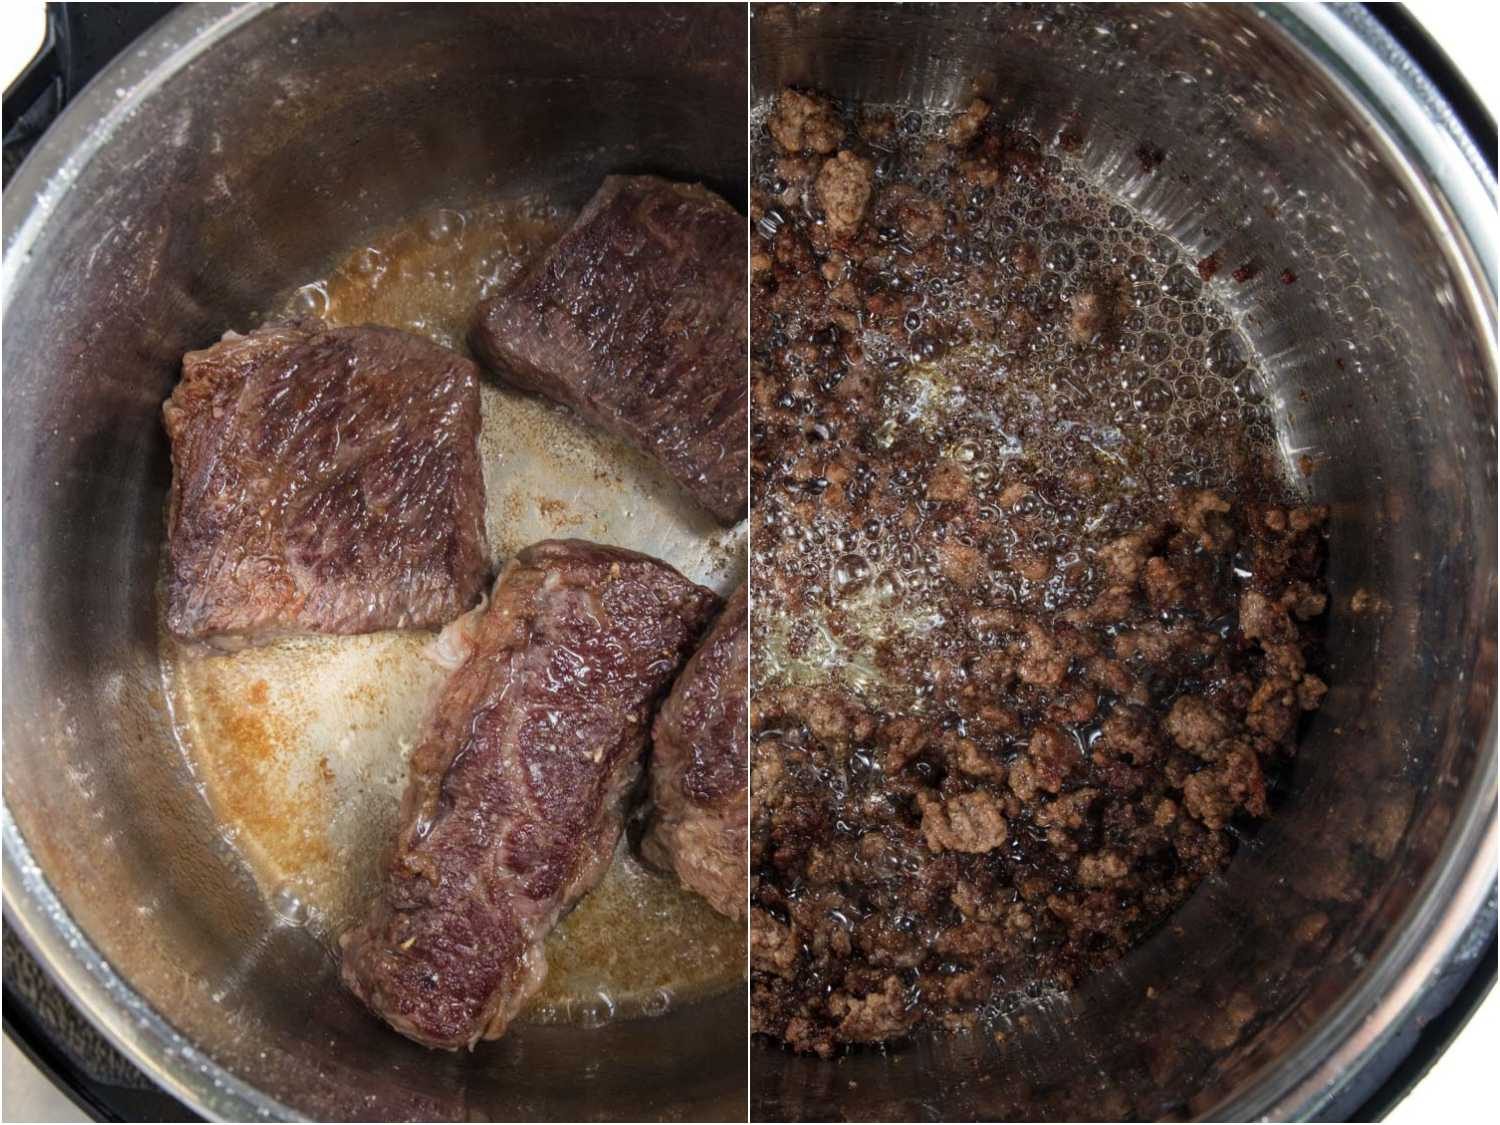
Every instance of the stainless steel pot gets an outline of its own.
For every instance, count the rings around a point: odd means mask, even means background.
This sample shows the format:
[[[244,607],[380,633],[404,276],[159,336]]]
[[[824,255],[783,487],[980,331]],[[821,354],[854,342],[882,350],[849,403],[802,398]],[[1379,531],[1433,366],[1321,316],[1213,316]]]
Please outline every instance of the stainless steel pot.
[[[1452,964],[1478,957],[1494,921],[1473,928],[1496,881],[1496,184],[1436,93],[1363,9],[1351,6],[757,5],[751,29],[753,101],[762,107],[786,83],[897,106],[959,108],[977,91],[1047,142],[1065,137],[1077,160],[1199,259],[1213,253],[1224,266],[1220,289],[1262,357],[1287,461],[1309,467],[1308,491],[1333,509],[1326,646],[1332,691],[1309,729],[1276,817],[1241,843],[1233,865],[1120,966],[1066,997],[1019,998],[996,1014],[1003,1041],[976,1036],[823,1062],[755,1045],[752,1114],[760,1119],[1299,1118],[1332,1111]],[[1257,276],[1238,285],[1228,275],[1243,263]]]
[[[206,341],[366,227],[485,186],[584,194],[604,170],[643,166],[706,179],[743,202],[743,9],[670,10],[279,7],[202,6],[172,15],[102,76],[53,128],[4,194],[4,874],[7,917],[80,1008],[163,1087],[218,1117],[736,1117],[743,1113],[742,1003],[733,999],[588,1033],[536,1028],[472,1057],[431,1056],[380,1032],[336,987],[328,963],[302,931],[276,925],[212,822],[164,733],[152,604],[167,466],[157,415],[183,349]],[[979,87],[1026,109],[1044,135],[1067,118],[1085,125],[1079,158],[1192,249],[1262,264],[1263,281],[1231,292],[1271,373],[1287,452],[1316,457],[1309,488],[1335,508],[1329,650],[1335,687],[1310,733],[1279,814],[1155,942],[1074,998],[1010,1009],[1004,1045],[966,1040],[825,1064],[755,1049],[757,1117],[1034,1116],[1056,1106],[1094,1116],[1302,1117],[1327,1112],[1452,966],[1480,953],[1463,944],[1495,883],[1495,187],[1436,93],[1360,10],[1310,8],[874,8],[817,6],[756,12],[754,90],[762,98],[788,80],[903,103],[952,105]],[[1168,155],[1157,177],[1138,173],[1143,142]]]
[[[272,294],[309,275],[363,232],[432,206],[540,190],[580,203],[607,172],[646,170],[709,183],[742,207],[745,199],[745,9],[741,6],[192,5],[169,16],[106,70],[49,131],[4,194],[4,872],[6,917],[79,1008],[159,1084],[199,1112],[223,1118],[744,1119],[746,1015],[740,994],[688,1006],[664,1017],[597,1028],[527,1027],[471,1055],[432,1054],[387,1032],[338,986],[333,962],[303,928],[281,925],[216,827],[170,737],[158,663],[154,598],[168,464],[159,411],[185,351],[250,322]]]

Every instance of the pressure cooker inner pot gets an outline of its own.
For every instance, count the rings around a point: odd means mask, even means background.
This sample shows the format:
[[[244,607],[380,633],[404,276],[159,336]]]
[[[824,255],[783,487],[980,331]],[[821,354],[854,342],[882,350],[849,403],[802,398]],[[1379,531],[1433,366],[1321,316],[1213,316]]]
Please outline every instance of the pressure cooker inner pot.
[[[977,95],[1177,242],[1192,262],[1213,258],[1223,269],[1217,289],[1264,369],[1281,454],[1312,500],[1330,506],[1325,674],[1332,691],[1309,723],[1267,823],[1240,835],[1232,864],[1125,960],[1068,993],[1022,988],[987,1011],[982,1031],[823,1061],[756,1041],[751,1113],[760,1119],[1126,1119],[1221,1113],[1335,1004],[1403,917],[1480,776],[1494,683],[1494,401],[1483,341],[1491,331],[1394,152],[1278,22],[1242,7],[764,6],[752,18],[752,129],[759,128],[782,87],[807,88],[854,104],[953,112]]]
[[[737,988],[660,1015],[597,1027],[525,1025],[471,1053],[430,1052],[390,1032],[339,985],[335,958],[286,906],[261,892],[175,746],[158,645],[157,586],[169,463],[160,405],[178,378],[182,353],[257,324],[275,296],[312,277],[372,232],[436,208],[544,196],[566,213],[579,207],[609,173],[647,172],[705,184],[745,208],[745,14],[742,7],[428,6],[371,9],[301,5],[254,11],[208,6],[175,14],[146,40],[167,61],[146,80],[106,92],[104,118],[64,117],[52,135],[106,130],[103,146],[47,183],[32,221],[45,224],[11,287],[5,322],[6,590],[5,797],[40,875],[113,972],[183,1035],[167,1068],[188,1070],[195,1097],[217,1112],[249,1112],[211,1081],[210,1059],[270,1099],[261,1109],[325,1118],[503,1119],[742,1118],[744,1106],[746,1002]]]

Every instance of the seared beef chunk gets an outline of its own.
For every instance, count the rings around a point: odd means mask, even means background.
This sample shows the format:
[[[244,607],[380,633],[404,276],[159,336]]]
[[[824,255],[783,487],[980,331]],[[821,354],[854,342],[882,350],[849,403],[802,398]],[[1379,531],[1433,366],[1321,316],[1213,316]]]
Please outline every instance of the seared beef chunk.
[[[604,430],[619,435],[652,456],[719,521],[732,525],[745,513],[746,372],[745,361],[746,289],[745,220],[720,198],[702,187],[639,176],[608,178],[566,234],[505,292],[481,305],[471,339],[475,353],[507,383],[566,404]]]
[[[163,408],[174,464],[168,518],[167,625],[175,636],[233,647],[300,633],[352,634],[378,630],[438,627],[473,606],[487,577],[483,481],[476,443],[480,419],[477,368],[469,360],[405,332],[375,327],[327,329],[318,322],[266,326],[245,336],[228,333],[219,344],[184,356],[182,379]]]
[[[498,577],[489,605],[451,625],[467,655],[443,688],[412,759],[395,856],[368,923],[344,936],[344,982],[396,1030],[425,1045],[453,1049],[500,1036],[546,975],[542,942],[561,916],[596,883],[608,866],[621,831],[625,800],[637,778],[652,709],[715,608],[717,598],[657,560],[628,551],[576,541],[544,541],[521,552]]]
[[[731,917],[743,917],[746,907],[747,784],[748,770],[747,723],[747,591],[743,584],[732,596],[703,643],[679,677],[655,722],[651,760],[651,793],[656,809],[642,852],[657,865],[675,870],[682,883],[705,897],[716,910]]]
[[[973,1028],[1014,990],[1069,986],[1123,956],[1230,859],[1234,837],[1271,811],[1274,774],[1295,748],[1298,724],[1328,690],[1315,672],[1326,511],[1298,500],[1278,462],[1271,414],[1231,319],[1168,242],[980,100],[946,121],[859,115],[811,94],[784,95],[761,138],[752,197],[752,488],[751,923],[753,1028],[797,1049],[822,1054],[933,1028]]]

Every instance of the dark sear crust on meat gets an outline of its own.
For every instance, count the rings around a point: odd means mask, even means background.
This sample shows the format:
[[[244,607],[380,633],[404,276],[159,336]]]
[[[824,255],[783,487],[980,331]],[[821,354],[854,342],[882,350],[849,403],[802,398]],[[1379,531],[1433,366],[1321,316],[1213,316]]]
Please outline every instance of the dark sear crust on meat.
[[[561,916],[603,876],[621,832],[625,800],[637,780],[652,710],[716,607],[718,599],[665,564],[634,552],[576,541],[547,541],[525,549],[502,571],[488,606],[453,624],[441,643],[455,644],[467,655],[444,686],[413,756],[395,855],[384,887],[367,924],[343,936],[343,979],[372,1009],[401,1033],[428,1046],[454,1049],[499,1036],[546,976],[542,941]]]
[[[1269,815],[1271,780],[1327,688],[1316,673],[1315,621],[1323,611],[1324,510],[1297,501],[1274,453],[1272,420],[1233,324],[1176,249],[980,100],[945,120],[843,107],[808,92],[784,94],[757,142],[752,210],[752,582],[751,919],[753,1028],[800,1050],[829,1055],[842,1045],[888,1041],[922,1028],[971,1029],[1010,991],[1068,986],[1120,958],[1230,859],[1231,826]]]
[[[564,403],[596,425],[653,456],[679,484],[722,523],[733,524],[745,515],[745,370],[745,218],[708,189],[647,176],[609,177],[564,236],[505,292],[481,304],[471,340],[474,351],[504,382]]]
[[[748,774],[747,721],[748,625],[746,587],[742,585],[731,597],[714,625],[679,677],[655,722],[650,766],[653,821],[641,849],[658,866],[675,871],[684,884],[705,897],[721,914],[743,918],[746,906],[747,786]]]
[[[484,530],[484,486],[477,448],[479,417],[478,369],[469,360],[408,333],[377,327],[327,329],[317,322],[267,326],[184,356],[182,379],[163,409],[172,449],[173,475],[168,517],[167,626],[176,637],[232,647],[303,633],[353,634],[389,629],[440,627],[475,604],[489,572]]]

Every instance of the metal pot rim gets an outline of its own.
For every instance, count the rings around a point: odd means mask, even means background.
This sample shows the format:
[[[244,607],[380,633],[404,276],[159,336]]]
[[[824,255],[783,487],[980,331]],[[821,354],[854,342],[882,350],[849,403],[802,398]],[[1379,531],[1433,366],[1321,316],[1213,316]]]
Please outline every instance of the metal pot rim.
[[[1378,1054],[1444,967],[1461,956],[1497,877],[1496,718],[1492,711],[1483,734],[1485,782],[1471,791],[1425,884],[1357,984],[1294,1045],[1237,1094],[1204,1116],[1216,1120],[1303,1119],[1319,1111],[1347,1078]],[[1258,5],[1267,27],[1285,36],[1350,98],[1418,189],[1413,196],[1458,262],[1471,309],[1494,341],[1496,280],[1495,185],[1477,149],[1442,96],[1396,41],[1360,6]],[[115,973],[68,915],[32,856],[7,806],[0,821],[3,838],[5,917],[73,1004],[117,1047],[163,1089],[205,1117],[224,1119],[299,1119],[300,1114],[231,1074],[201,1053]],[[104,70],[49,129],[7,187],[0,289],[7,303],[23,265],[59,200],[126,119],[186,66],[265,11],[263,5],[191,5],[169,15]],[[1496,365],[1492,344],[1489,378],[1494,382]]]

